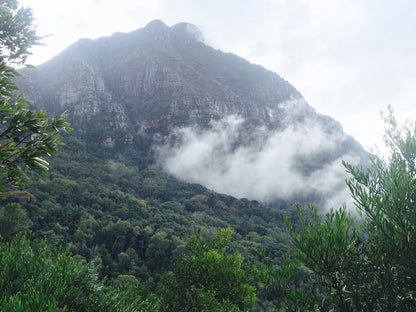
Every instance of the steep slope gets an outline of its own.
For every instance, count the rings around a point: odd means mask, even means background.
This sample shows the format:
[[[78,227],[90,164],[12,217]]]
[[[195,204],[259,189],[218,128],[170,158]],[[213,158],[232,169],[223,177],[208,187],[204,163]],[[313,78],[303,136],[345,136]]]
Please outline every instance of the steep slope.
[[[36,107],[41,107],[56,113],[67,111],[74,127],[82,137],[89,141],[112,149],[113,156],[131,159],[147,153],[136,163],[142,163],[156,152],[157,162],[167,171],[185,180],[203,184],[223,192],[229,192],[240,197],[248,197],[267,201],[301,195],[308,197],[319,193],[318,198],[331,193],[342,184],[343,177],[334,184],[334,162],[339,165],[341,158],[362,160],[366,153],[355,140],[343,132],[341,125],[330,117],[318,114],[306,102],[298,91],[278,75],[232,54],[220,52],[204,44],[199,30],[191,24],[182,23],[169,27],[157,19],[143,28],[126,34],[116,33],[110,37],[79,41],[53,59],[34,70],[26,70],[18,83],[28,99]],[[315,179],[330,180],[329,185],[311,187],[305,192],[306,184],[315,183]],[[265,173],[281,183],[262,185]],[[201,143],[199,151],[195,152],[196,143]],[[244,184],[245,179],[251,179],[250,184]]]

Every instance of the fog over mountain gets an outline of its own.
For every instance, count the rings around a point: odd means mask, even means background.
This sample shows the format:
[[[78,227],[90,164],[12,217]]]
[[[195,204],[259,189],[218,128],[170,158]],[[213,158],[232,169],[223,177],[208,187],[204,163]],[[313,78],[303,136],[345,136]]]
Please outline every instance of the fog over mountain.
[[[80,40],[55,58],[33,70],[26,70],[17,82],[30,102],[36,107],[41,107],[57,113],[67,110],[78,136],[93,144],[101,145],[111,150],[115,159],[129,159],[142,164],[152,155],[151,164],[160,166],[169,173],[185,181],[199,183],[220,192],[262,201],[292,200],[313,201],[328,206],[339,205],[343,199],[345,172],[341,164],[342,159],[357,163],[365,161],[366,153],[359,143],[344,132],[341,125],[331,118],[317,113],[294,87],[278,75],[237,56],[214,49],[204,44],[202,35],[196,26],[184,22],[170,27],[157,19],[141,29],[125,34],[120,33],[94,40]]]
[[[299,122],[287,120],[287,126],[282,130],[272,130],[259,126],[251,134],[254,141],[249,144],[239,144],[241,135],[244,131],[244,119],[238,116],[232,115],[224,118],[219,121],[213,121],[211,129],[201,129],[196,126],[175,129],[175,134],[180,138],[179,142],[173,145],[165,145],[157,148],[160,163],[165,170],[186,181],[199,183],[220,192],[232,195],[239,198],[244,197],[270,203],[280,199],[287,200],[313,198],[327,208],[340,206],[343,202],[348,201],[350,196],[346,189],[345,181],[346,173],[341,163],[344,160],[354,164],[360,164],[360,155],[348,152],[337,157],[331,156],[337,153],[338,145],[343,139],[340,133],[334,135],[325,131],[322,126],[309,119]],[[291,101],[290,105],[298,105]]]

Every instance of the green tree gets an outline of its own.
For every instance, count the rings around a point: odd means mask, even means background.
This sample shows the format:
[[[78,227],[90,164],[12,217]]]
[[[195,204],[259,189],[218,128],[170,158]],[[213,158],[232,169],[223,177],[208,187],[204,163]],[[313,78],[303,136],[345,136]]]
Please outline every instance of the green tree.
[[[297,206],[299,221],[297,228],[286,219],[296,247],[294,251],[296,259],[312,273],[305,275],[310,285],[318,285],[317,289],[310,289],[309,295],[303,297],[301,301],[305,306],[298,310],[299,305],[293,298],[301,299],[301,294],[294,289],[287,293],[283,293],[286,302],[286,307],[289,311],[301,311],[314,310],[316,304],[320,303],[322,309],[327,310],[335,309],[337,311],[354,311],[353,307],[363,299],[361,286],[366,284],[369,280],[363,278],[367,275],[361,275],[360,251],[360,227],[346,210],[346,205],[337,210],[332,209],[322,217],[318,215],[316,207],[310,204],[309,214],[305,214],[301,207]]]
[[[403,128],[399,127],[390,109],[389,115],[384,118],[387,127],[385,141],[391,153],[387,161],[377,156],[372,156],[370,165],[366,168],[356,167],[344,162],[344,166],[351,175],[347,182],[359,214],[361,224],[357,224],[353,217],[346,212],[346,207],[336,210],[332,210],[324,216],[318,216],[316,208],[311,206],[309,215],[305,215],[301,208],[297,208],[300,221],[297,226],[287,220],[296,248],[296,257],[312,272],[310,282],[316,286],[322,300],[316,300],[321,310],[352,311],[416,311],[416,246],[415,242],[416,233],[416,123],[410,124]]]
[[[373,301],[375,306],[378,310],[401,311],[409,311],[416,310],[416,243],[416,185],[416,123],[409,123],[404,127],[400,127],[393,115],[391,108],[389,108],[389,114],[383,117],[386,124],[385,142],[390,151],[388,162],[379,157],[372,158],[371,166],[366,169],[359,168],[343,163],[352,177],[347,182],[358,211],[364,219],[365,236],[362,260],[363,267],[370,268],[375,280],[366,290],[368,295]]]
[[[1,243],[0,248],[0,311],[79,311],[94,307],[98,301],[99,295],[96,288],[98,285],[94,267],[74,263],[68,248],[54,257],[44,241],[36,253],[30,246],[30,241],[21,235],[17,235],[10,243]],[[99,307],[93,310],[100,311]]]
[[[58,146],[62,143],[59,138],[59,132],[64,132],[72,130],[66,120],[67,116],[64,114],[56,118],[50,118],[44,110],[36,112],[29,109],[24,98],[19,97],[15,98],[13,94],[18,90],[12,79],[19,75],[14,66],[19,65],[24,65],[32,45],[38,44],[39,40],[32,24],[33,19],[30,9],[19,8],[16,0],[7,0],[0,3],[0,117],[1,121],[0,128],[0,193],[7,184],[15,185],[22,173],[22,165],[43,172],[48,171],[48,164],[42,157],[49,155],[56,155]]]
[[[25,211],[19,203],[11,203],[4,206],[5,207],[0,207],[0,236],[7,240],[9,240],[18,233],[27,233],[29,229],[30,224]]]
[[[28,51],[32,45],[39,43],[40,38],[36,36],[36,32],[32,24],[33,20],[31,9],[19,8],[17,0],[5,0],[0,2],[0,13],[1,17],[0,22],[0,29],[2,30],[0,33],[0,54],[1,52],[3,62],[18,64],[24,64],[30,52]]]
[[[33,250],[28,239],[19,234],[13,238],[11,242],[0,244],[0,311],[95,311],[99,312],[104,311],[118,312],[123,311],[160,311],[160,301],[147,290],[145,286],[131,276],[122,276],[116,280],[115,286],[106,286],[99,280],[97,271],[101,263],[96,259],[88,264],[74,261],[70,252],[70,246],[56,253],[51,251],[50,246],[43,240],[38,250]]]
[[[229,244],[232,233],[232,230],[230,228],[220,230],[212,241],[208,243],[201,239],[194,237],[190,240],[188,246],[192,250],[175,261],[174,267],[172,272],[168,272],[163,275],[159,288],[159,292],[166,311],[240,311],[239,306],[243,309],[248,309],[256,302],[255,287],[251,285],[252,281],[250,270],[243,262],[243,257],[238,253],[231,255],[225,255],[226,248]]]

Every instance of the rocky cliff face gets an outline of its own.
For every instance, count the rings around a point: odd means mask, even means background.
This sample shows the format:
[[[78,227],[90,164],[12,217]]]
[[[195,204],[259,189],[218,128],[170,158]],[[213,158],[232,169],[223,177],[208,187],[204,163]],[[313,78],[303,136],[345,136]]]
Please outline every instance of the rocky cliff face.
[[[294,168],[304,176],[310,176],[344,155],[352,155],[359,158],[364,157],[365,152],[355,140],[343,132],[341,125],[330,117],[318,114],[306,102],[297,90],[278,75],[232,54],[221,52],[204,44],[202,35],[195,25],[182,23],[169,27],[157,19],[143,28],[129,33],[117,33],[111,36],[94,40],[80,40],[56,57],[33,70],[26,70],[17,82],[28,100],[36,107],[40,107],[56,113],[67,111],[73,126],[82,136],[95,143],[110,147],[134,145],[143,138],[155,144],[165,144],[163,148],[158,150],[163,157],[162,162],[167,169],[168,156],[184,150],[184,144],[192,142],[189,138],[190,133],[197,138],[207,136],[211,132],[221,135],[214,140],[218,142],[227,137],[223,144],[212,149],[210,157],[241,152],[241,146],[249,148],[253,163],[272,142],[271,138],[277,137],[289,129],[305,139],[296,141],[300,152],[294,153],[287,165]],[[238,126],[219,131],[216,127],[225,119],[231,116],[240,120]],[[313,154],[303,151],[310,148],[308,143],[315,140],[319,143],[312,148]],[[281,150],[283,145],[279,140],[273,147]],[[191,181],[203,183],[203,177]],[[227,167],[220,167],[220,171],[227,171]],[[198,171],[198,167],[190,169]]]
[[[209,126],[210,120],[217,120],[226,115],[237,114],[257,125],[265,124],[269,127],[279,127],[282,113],[279,104],[302,97],[296,89],[276,74],[248,62],[234,55],[221,52],[205,45],[201,40],[202,36],[194,25],[182,23],[169,27],[157,20],[149,23],[146,27],[127,34],[116,33],[110,37],[93,40],[80,40],[58,56],[34,70],[25,71],[23,79],[18,82],[22,87],[29,101],[56,112],[67,110],[75,127],[87,131],[91,123],[98,122],[109,129],[124,129],[131,126],[134,130],[134,134],[167,134],[175,127],[196,123],[204,127]],[[105,126],[102,123],[103,114],[112,116]],[[305,104],[304,110],[312,110]]]

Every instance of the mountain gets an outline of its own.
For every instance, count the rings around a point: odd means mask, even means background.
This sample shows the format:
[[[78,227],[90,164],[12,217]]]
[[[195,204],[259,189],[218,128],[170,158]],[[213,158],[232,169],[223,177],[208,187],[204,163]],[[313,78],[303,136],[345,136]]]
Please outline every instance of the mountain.
[[[340,159],[363,162],[367,153],[352,137],[344,133],[341,124],[329,117],[317,113],[294,87],[277,74],[234,55],[211,48],[203,42],[203,36],[196,26],[184,22],[169,27],[159,20],[154,20],[145,27],[129,33],[116,33],[111,36],[93,40],[81,39],[51,60],[33,70],[25,70],[17,83],[32,106],[55,113],[68,112],[70,121],[81,139],[108,149],[112,158],[146,166],[155,164],[182,180],[199,183],[224,193],[268,202],[291,197],[302,197],[318,200],[324,196],[339,192],[344,176],[335,181],[334,175],[340,175]]]
[[[195,26],[183,23],[169,27],[157,20],[149,23],[145,28],[126,34],[115,34],[111,37],[94,40],[80,40],[55,58],[33,71],[28,72],[29,86],[24,88],[29,99],[35,103],[40,103],[49,110],[54,111],[68,110],[76,127],[86,130],[87,122],[98,121],[105,115],[112,114],[113,122],[99,126],[111,132],[103,139],[111,143],[118,139],[111,135],[114,130],[129,128],[135,134],[168,134],[172,128],[196,123],[202,126],[208,126],[211,119],[217,120],[225,115],[237,114],[258,124],[265,124],[274,127],[279,125],[279,111],[278,104],[293,99],[300,99],[302,95],[292,86],[277,75],[231,54],[222,53],[207,46],[198,39]]]
[[[16,82],[31,106],[56,114],[66,111],[75,132],[62,138],[66,145],[61,147],[58,156],[48,158],[51,170],[43,175],[30,171],[26,172],[20,189],[10,188],[0,200],[1,211],[0,220],[12,226],[0,227],[0,232],[31,232],[32,246],[41,246],[44,237],[53,249],[70,244],[71,254],[76,261],[96,263],[99,276],[109,285],[145,283],[154,294],[163,273],[172,269],[173,260],[188,250],[194,236],[210,240],[220,229],[230,227],[235,231],[226,253],[239,252],[247,265],[259,260],[259,247],[263,247],[273,265],[282,265],[285,253],[294,245],[283,220],[284,213],[296,223],[297,219],[293,203],[315,203],[321,212],[348,199],[344,182],[345,172],[340,160],[358,163],[366,161],[367,153],[334,119],[316,112],[295,88],[277,74],[234,55],[211,48],[204,43],[203,36],[196,26],[182,23],[169,27],[157,20],[133,32],[92,40],[80,40],[46,63],[34,69],[26,69]],[[260,287],[257,294],[259,299],[253,311],[280,310],[280,302]]]

